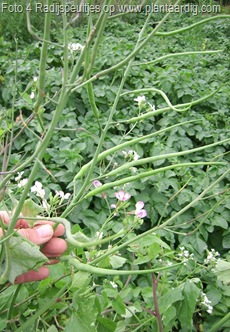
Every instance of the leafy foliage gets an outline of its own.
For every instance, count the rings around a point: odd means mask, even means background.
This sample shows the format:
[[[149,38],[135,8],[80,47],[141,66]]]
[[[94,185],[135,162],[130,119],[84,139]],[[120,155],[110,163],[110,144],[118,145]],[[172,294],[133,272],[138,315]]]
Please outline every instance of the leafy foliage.
[[[229,175],[216,182],[228,169],[229,159],[229,146],[227,142],[202,150],[197,148],[228,138],[229,124],[229,24],[227,20],[217,20],[172,37],[154,36],[136,55],[125,81],[122,93],[116,107],[112,123],[104,138],[100,151],[106,151],[125,143],[121,148],[104,155],[94,166],[90,180],[78,202],[67,215],[71,225],[71,234],[67,234],[69,245],[66,255],[58,265],[50,267],[50,277],[38,283],[23,285],[8,309],[15,286],[4,289],[0,302],[1,314],[0,326],[2,330],[25,331],[115,331],[156,331],[161,322],[163,331],[207,331],[220,319],[224,320],[221,332],[227,332],[230,326],[226,319],[229,307],[228,275],[229,267]],[[84,85],[71,93],[55,127],[34,180],[42,182],[45,188],[45,200],[39,195],[29,194],[36,207],[46,202],[44,217],[55,217],[66,213],[72,201],[57,200],[56,190],[69,191],[76,198],[88,175],[81,175],[82,166],[91,161],[100,142],[101,135],[106,125],[124,74],[124,66],[95,79],[92,85],[97,114],[88,88]],[[1,120],[0,133],[2,148],[12,132],[13,138],[8,168],[14,169],[33,154],[53,120],[63,81],[63,38],[59,29],[52,32],[52,38],[59,46],[50,44],[45,71],[44,101],[36,114],[34,100],[40,94],[36,78],[39,74],[39,55],[42,46],[41,42],[25,43],[22,39],[16,44],[8,38],[1,38],[0,114]],[[137,24],[118,18],[108,20],[92,70],[91,77],[126,59],[134,49],[144,18],[137,18]],[[39,256],[39,251],[24,241],[25,248],[14,255],[17,265],[13,259],[10,281],[25,271],[20,264],[20,259],[26,258],[25,251],[30,253],[28,270],[45,258]],[[13,199],[20,199],[23,189],[19,181],[11,177],[1,208],[12,210]],[[171,31],[195,23],[200,18],[172,14],[160,31]],[[68,39],[84,44],[87,37],[87,30],[84,22],[76,29],[68,29]],[[155,64],[151,61],[168,54],[215,49],[222,52],[206,54],[193,54],[162,59]],[[138,218],[135,212],[136,202],[144,201],[148,216],[144,219]],[[81,52],[70,53],[68,67],[70,74],[81,56]],[[123,189],[132,196],[130,200],[118,201],[113,194]],[[184,111],[170,107],[159,90],[163,91],[173,105],[185,104]],[[79,270],[71,261],[79,259],[89,271]],[[30,163],[25,166],[23,177],[29,177],[32,167]],[[153,22],[149,22],[143,38],[147,38],[152,29]],[[140,104],[133,99],[141,95],[145,96],[144,104]],[[208,194],[188,206],[210,186]],[[94,189],[93,180],[101,180],[101,187]],[[147,268],[155,271],[145,275],[137,274]],[[78,78],[87,74],[83,63]],[[118,181],[135,176],[123,185]],[[39,308],[45,308],[37,318],[35,313]],[[148,177],[142,176],[151,171],[157,171]],[[112,269],[125,274],[110,274]],[[193,102],[203,97],[202,103]],[[8,242],[18,241],[18,236]],[[28,215],[25,204],[23,213]],[[190,101],[195,103],[186,109]],[[208,99],[203,98],[215,91]],[[3,152],[0,160],[4,164]],[[190,149],[198,149],[191,154]],[[157,135],[143,137],[153,133]],[[211,162],[223,162],[218,165]],[[195,166],[190,163],[202,163]]]

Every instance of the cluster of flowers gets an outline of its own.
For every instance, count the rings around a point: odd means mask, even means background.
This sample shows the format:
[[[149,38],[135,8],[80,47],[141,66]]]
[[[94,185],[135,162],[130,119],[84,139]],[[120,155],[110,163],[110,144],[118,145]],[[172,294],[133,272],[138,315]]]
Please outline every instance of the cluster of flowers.
[[[142,201],[138,201],[135,205],[136,210],[128,212],[128,214],[135,214],[137,217],[142,219],[146,217],[147,216],[147,212],[144,208],[144,202]],[[128,200],[132,197],[131,196],[129,193],[122,190],[119,191],[115,193],[115,198],[116,196],[117,200],[123,202]],[[100,181],[96,180],[93,183],[96,188],[102,186],[102,184]],[[110,207],[113,209],[115,209],[117,208],[117,204],[112,204]]]
[[[190,254],[188,250],[184,249],[186,248],[182,246],[183,247],[178,248],[180,249],[180,253],[178,253],[178,257],[182,259],[183,259],[183,263],[185,263],[190,259],[194,259],[194,254],[192,253]]]
[[[216,249],[211,249],[211,251],[207,251],[208,255],[207,253],[207,257],[204,261],[205,264],[217,265],[215,264],[218,262],[220,255],[217,251],[214,250]]]
[[[139,159],[140,157],[137,153],[136,151],[132,150],[130,150],[127,152],[123,150],[122,153],[124,154],[125,158],[129,158],[135,161]]]
[[[22,188],[23,187],[27,184],[28,180],[27,178],[22,179],[22,177],[24,173],[24,171],[16,173],[19,174],[15,177],[15,181],[19,183],[17,184],[18,188]]]
[[[155,106],[146,101],[146,97],[144,96],[139,96],[133,100],[136,101],[138,104],[139,110],[140,110],[146,106],[147,105],[149,105],[151,110],[155,111]]]
[[[33,89],[30,95],[30,99],[34,99],[35,97],[35,90],[36,90],[33,86]],[[38,78],[36,75],[33,79],[33,80],[35,84],[38,80]]]
[[[213,308],[211,304],[211,302],[207,297],[205,293],[202,293],[201,296],[201,304],[205,306],[206,308],[207,306],[207,310],[206,311],[210,314],[212,314]]]
[[[43,207],[47,210],[49,210],[50,206],[47,201],[45,197],[45,191],[43,188],[42,183],[38,182],[40,181],[35,181],[35,185],[31,187],[31,192],[35,193],[36,195],[42,199],[42,203]],[[55,193],[56,195],[60,200],[59,204],[61,204],[63,200],[67,200],[72,195],[69,193],[64,194],[64,192],[62,191],[57,191],[56,189]]]
[[[69,43],[68,46],[68,48],[71,53],[76,52],[81,52],[83,50],[84,46],[79,43]]]
[[[46,209],[47,212],[50,208],[50,206],[47,201],[45,197],[45,191],[41,182],[37,181],[36,180],[34,186],[31,187],[31,192],[36,194],[37,197],[41,198],[42,202],[42,206]],[[27,184],[28,180],[27,178],[22,179],[24,172],[22,171],[23,172],[19,172],[15,178],[15,180],[17,183],[18,188],[22,188],[23,187]],[[59,200],[59,204],[60,204],[64,201],[62,200],[67,200],[69,199],[71,195],[70,193],[66,193],[66,195],[63,191],[59,191],[55,190],[55,195]]]

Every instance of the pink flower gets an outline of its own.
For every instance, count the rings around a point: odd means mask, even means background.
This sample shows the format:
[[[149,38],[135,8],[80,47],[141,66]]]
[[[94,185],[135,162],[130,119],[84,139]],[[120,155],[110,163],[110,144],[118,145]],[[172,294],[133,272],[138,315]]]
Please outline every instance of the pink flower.
[[[135,215],[139,218],[143,218],[147,216],[147,211],[145,209],[141,209],[144,207],[144,202],[142,201],[138,201],[135,206],[136,208]]]
[[[119,190],[121,191],[115,193],[115,197],[119,200],[122,201],[126,201],[132,196],[128,193],[125,193],[123,190]]]
[[[94,182],[93,180],[93,184],[95,188],[102,186],[102,184],[99,180],[95,180]]]

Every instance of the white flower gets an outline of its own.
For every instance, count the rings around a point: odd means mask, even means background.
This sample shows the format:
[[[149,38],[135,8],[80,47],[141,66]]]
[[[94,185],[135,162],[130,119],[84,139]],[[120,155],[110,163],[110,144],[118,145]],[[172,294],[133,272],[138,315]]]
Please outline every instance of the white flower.
[[[141,109],[144,105],[145,107],[146,101],[146,100],[145,96],[139,96],[133,100],[136,101],[138,104],[139,109]]]
[[[28,178],[26,178],[21,180],[20,180],[18,184],[19,189],[20,188],[23,187],[27,184],[28,180]]]
[[[47,211],[49,211],[50,207],[50,206],[45,198],[42,202],[42,204],[43,208]]]
[[[208,251],[207,249],[208,255],[207,253],[207,257],[204,261],[205,264],[216,264],[220,255],[218,252],[213,249],[210,250],[212,251]]]
[[[170,266],[174,265],[173,264],[172,262],[168,261],[167,260],[167,265]]]
[[[33,91],[32,91],[30,95],[30,98],[33,99],[34,99],[35,95]]]
[[[138,104],[145,102],[146,100],[145,96],[139,96],[133,100],[138,102]]]
[[[38,196],[43,199],[44,199],[45,195],[45,191],[42,187],[42,183],[41,183],[38,181],[36,181],[34,186],[32,187],[31,188],[31,192],[37,193],[36,194],[36,196]]]
[[[37,82],[38,78],[36,75],[34,78],[33,76],[33,81],[36,82]]]
[[[140,157],[137,153],[136,151],[132,150],[130,150],[127,152],[123,150],[122,153],[124,154],[125,158],[129,158],[128,157],[134,160],[135,161],[139,159]]]
[[[19,174],[15,177],[15,181],[17,181],[21,180],[22,176],[24,173],[24,171],[16,173]]]
[[[152,110],[153,111],[155,111],[155,105],[153,105],[149,103],[148,104]]]
[[[96,236],[98,239],[102,239],[103,237],[103,232],[96,232]]]
[[[207,297],[205,293],[202,293],[201,297],[202,299],[201,304],[207,307],[207,310],[206,311],[210,314],[212,314],[213,308],[211,304],[211,302]]]
[[[115,282],[111,281],[110,280],[110,284],[111,284],[113,288],[117,288],[118,286]]]
[[[61,198],[62,199],[70,199],[68,198],[72,195],[69,193],[64,194],[64,192],[62,191],[58,191],[56,190],[55,192],[57,196]]]
[[[69,43],[68,45],[68,49],[69,49],[71,53],[76,51],[80,51],[81,52],[83,50],[84,46],[79,43]]]
[[[185,250],[185,247],[180,247],[178,248],[182,251],[179,253],[178,252],[178,257],[183,258],[183,263],[185,263],[189,260],[187,259],[194,259],[194,254],[192,253],[191,255],[188,250]]]

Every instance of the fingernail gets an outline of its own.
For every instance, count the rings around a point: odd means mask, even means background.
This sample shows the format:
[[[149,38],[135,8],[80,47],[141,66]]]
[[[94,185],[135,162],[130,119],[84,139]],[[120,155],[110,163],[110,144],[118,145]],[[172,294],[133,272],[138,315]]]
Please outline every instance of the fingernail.
[[[36,232],[37,231],[40,238],[47,238],[52,237],[53,233],[53,229],[52,226],[47,224],[48,225],[43,225],[39,227],[36,228]]]

